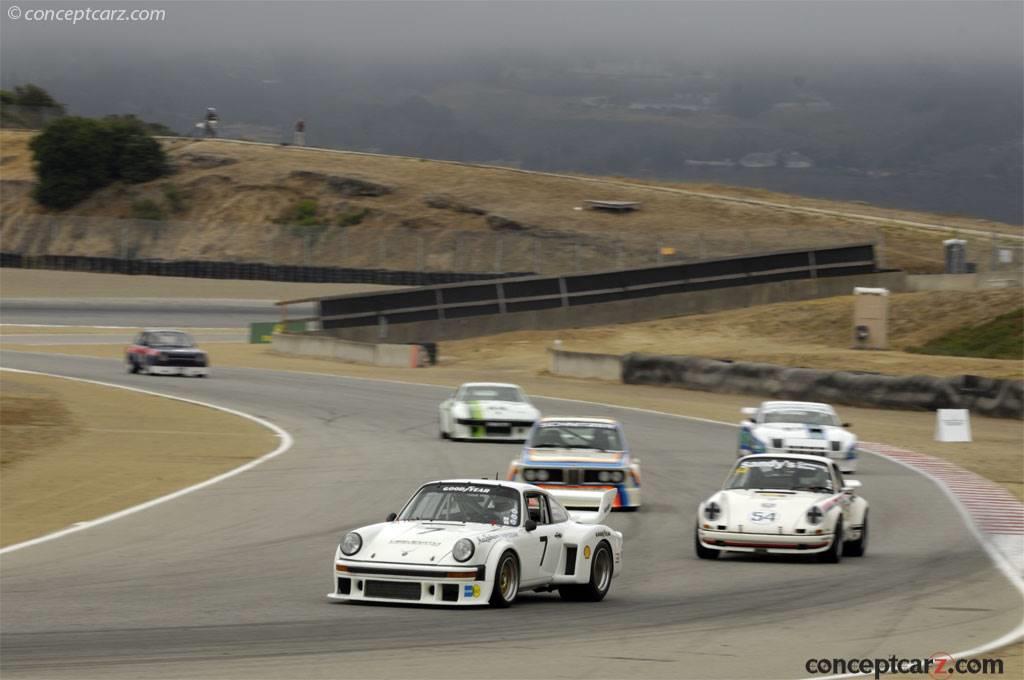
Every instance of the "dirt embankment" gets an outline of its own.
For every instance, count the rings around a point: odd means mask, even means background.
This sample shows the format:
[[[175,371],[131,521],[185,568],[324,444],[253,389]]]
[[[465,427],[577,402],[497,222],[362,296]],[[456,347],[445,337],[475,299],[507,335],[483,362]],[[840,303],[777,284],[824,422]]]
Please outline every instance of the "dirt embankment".
[[[64,215],[45,214],[30,198],[33,176],[28,132],[0,131],[0,223],[6,248],[28,253],[207,259],[402,269],[500,270],[558,272],[653,264],[661,247],[675,247],[678,257],[699,258],[883,239],[886,265],[917,271],[939,271],[942,260],[941,240],[950,236],[845,218],[795,213],[771,207],[728,202],[664,190],[677,187],[817,208],[828,207],[895,219],[910,219],[984,231],[1019,232],[1019,227],[980,220],[838,204],[747,189],[634,182],[621,179],[547,176],[496,168],[482,168],[435,161],[291,147],[249,145],[215,140],[178,139],[164,142],[176,173],[151,183],[107,187]],[[620,215],[580,209],[588,199],[615,199],[642,203],[638,212]],[[296,227],[281,223],[304,202],[314,210],[313,227]],[[984,267],[986,251],[973,254]],[[143,216],[157,221],[124,222]]]

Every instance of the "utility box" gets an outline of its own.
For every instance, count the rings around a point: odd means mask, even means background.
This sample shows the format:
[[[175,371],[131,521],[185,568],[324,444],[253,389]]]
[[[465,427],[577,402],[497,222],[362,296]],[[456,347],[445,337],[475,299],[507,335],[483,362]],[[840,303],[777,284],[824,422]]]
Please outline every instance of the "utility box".
[[[968,273],[967,250],[967,241],[962,239],[948,239],[943,241],[945,269],[945,273],[950,274],[959,274]]]
[[[853,342],[854,349],[888,349],[889,301],[889,290],[882,288],[855,287]]]

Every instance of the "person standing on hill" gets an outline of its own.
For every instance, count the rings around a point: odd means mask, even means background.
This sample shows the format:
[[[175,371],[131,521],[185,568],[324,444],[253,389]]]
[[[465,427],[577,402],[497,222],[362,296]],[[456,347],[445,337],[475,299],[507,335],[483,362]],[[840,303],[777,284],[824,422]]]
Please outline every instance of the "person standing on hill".
[[[300,119],[295,122],[293,144],[296,146],[305,146],[305,123],[303,119]]]

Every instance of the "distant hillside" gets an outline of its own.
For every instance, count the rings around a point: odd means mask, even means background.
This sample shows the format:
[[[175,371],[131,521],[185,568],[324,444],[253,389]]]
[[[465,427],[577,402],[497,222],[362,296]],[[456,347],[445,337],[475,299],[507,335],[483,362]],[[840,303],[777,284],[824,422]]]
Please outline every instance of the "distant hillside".
[[[966,230],[1019,234],[1020,227],[981,220],[922,214],[775,194],[766,191],[713,185],[656,183],[622,179],[548,175],[422,159],[213,140],[175,139],[162,142],[177,170],[172,176],[143,185],[111,185],[72,209],[73,215],[46,213],[30,199],[33,177],[27,132],[0,130],[0,224],[4,250],[32,253],[75,254],[176,259],[189,258],[415,269],[574,271],[653,263],[665,247],[663,258],[695,258],[883,239],[885,264],[919,272],[939,271],[942,260],[941,241],[951,235],[847,217],[811,214],[693,194],[701,192],[744,201],[750,200],[944,225]],[[626,214],[610,214],[582,208],[591,198],[640,202],[640,210]],[[983,266],[988,259],[989,237],[982,237],[969,255]]]

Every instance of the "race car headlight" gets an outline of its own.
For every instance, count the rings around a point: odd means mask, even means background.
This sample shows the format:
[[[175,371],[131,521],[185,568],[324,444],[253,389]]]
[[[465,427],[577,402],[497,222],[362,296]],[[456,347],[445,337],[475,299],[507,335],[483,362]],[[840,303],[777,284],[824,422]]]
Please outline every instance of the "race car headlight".
[[[772,438],[772,447],[776,449],[782,449],[784,444],[783,439],[779,438]]]
[[[824,514],[821,509],[816,506],[812,506],[806,513],[806,519],[809,524],[816,525],[822,521]]]
[[[721,513],[721,508],[717,503],[713,501],[705,505],[704,512],[704,517],[710,521],[715,520]]]
[[[161,362],[163,362],[167,360],[168,359],[168,355],[162,352],[157,355],[157,360]]]
[[[340,546],[341,552],[346,555],[349,556],[356,554],[362,547],[362,538],[357,532],[349,532],[343,539]]]
[[[462,538],[455,543],[452,551],[452,555],[455,560],[459,562],[465,562],[473,556],[475,550],[475,546],[471,540],[466,538]]]
[[[539,481],[547,481],[550,476],[547,470],[542,469],[535,472],[535,478]]]
[[[610,472],[610,480],[615,483],[622,482],[624,478],[624,472],[616,470]]]
[[[608,470],[604,470],[599,472],[598,477],[599,481],[603,482],[607,482],[611,480],[611,474]]]
[[[841,449],[841,442],[837,440],[835,441],[830,441],[831,449],[834,452],[839,452]]]
[[[527,469],[523,471],[523,476],[525,480],[531,482],[536,480],[536,472],[531,469]]]

